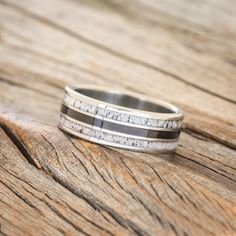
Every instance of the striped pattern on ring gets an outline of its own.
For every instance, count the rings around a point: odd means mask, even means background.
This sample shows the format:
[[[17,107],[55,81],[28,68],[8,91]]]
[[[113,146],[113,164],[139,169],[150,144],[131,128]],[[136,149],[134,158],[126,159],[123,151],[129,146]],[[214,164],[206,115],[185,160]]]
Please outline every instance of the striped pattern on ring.
[[[163,128],[176,129],[180,129],[182,125],[182,120],[168,120],[158,119],[143,117],[135,115],[128,114],[127,112],[120,111],[118,112],[108,108],[103,108],[97,107],[94,105],[90,104],[77,100],[65,93],[64,101],[65,103],[83,111],[93,114],[96,114],[109,119],[116,120],[121,122],[152,127]]]
[[[61,126],[75,131],[79,134],[83,135],[88,136],[88,140],[91,137],[100,140],[104,141],[111,145],[115,143],[116,144],[127,146],[127,148],[132,147],[137,148],[154,151],[154,150],[167,151],[172,151],[176,149],[177,145],[177,141],[163,141],[153,140],[151,141],[147,140],[137,139],[129,137],[121,136],[98,130],[84,126],[74,121],[72,121],[68,119],[63,115],[61,115],[60,120],[60,124]]]
[[[61,108],[61,112],[66,115],[74,119],[84,123],[98,127],[103,129],[112,131],[126,134],[136,136],[138,136],[146,138],[169,139],[176,139],[179,137],[180,131],[160,131],[148,129],[140,128],[129,126],[118,124],[113,122],[107,121],[100,119],[81,113],[70,108],[62,104]]]

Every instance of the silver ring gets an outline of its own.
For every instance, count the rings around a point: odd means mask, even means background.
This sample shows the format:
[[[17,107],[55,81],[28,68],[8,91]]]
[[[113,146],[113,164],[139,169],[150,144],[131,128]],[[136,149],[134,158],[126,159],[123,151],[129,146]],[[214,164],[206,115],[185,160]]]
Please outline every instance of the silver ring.
[[[104,145],[138,151],[149,152],[155,152],[168,153],[176,150],[182,124],[183,114],[180,109],[168,103],[128,91],[118,91],[107,88],[95,86],[80,86],[78,87],[66,86],[60,114],[59,128],[73,135],[92,142]]]

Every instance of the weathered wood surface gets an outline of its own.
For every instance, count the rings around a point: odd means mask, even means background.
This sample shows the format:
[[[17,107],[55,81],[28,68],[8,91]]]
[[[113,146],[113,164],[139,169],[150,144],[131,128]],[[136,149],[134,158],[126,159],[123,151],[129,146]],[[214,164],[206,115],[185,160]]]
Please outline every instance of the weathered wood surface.
[[[132,0],[128,1],[108,0],[97,1],[93,0],[50,0],[46,1],[30,0],[0,0],[0,187],[0,235],[7,235],[179,235],[236,235],[236,94],[236,0],[196,1],[178,1]],[[88,143],[65,134],[57,129],[58,112],[63,88],[68,83],[104,84],[118,87],[122,87],[169,101],[181,107],[185,112],[184,128],[177,152],[170,156],[144,154],[112,149]]]

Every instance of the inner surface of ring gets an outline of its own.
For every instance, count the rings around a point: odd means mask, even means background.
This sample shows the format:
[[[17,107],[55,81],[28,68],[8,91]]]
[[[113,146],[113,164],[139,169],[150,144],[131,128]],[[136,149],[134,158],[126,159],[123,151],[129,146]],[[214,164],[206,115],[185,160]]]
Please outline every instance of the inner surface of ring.
[[[76,89],[74,90],[86,96],[105,102],[134,109],[146,111],[162,113],[176,113],[176,112],[166,107],[153,103],[134,97],[129,95],[102,91],[90,89]]]

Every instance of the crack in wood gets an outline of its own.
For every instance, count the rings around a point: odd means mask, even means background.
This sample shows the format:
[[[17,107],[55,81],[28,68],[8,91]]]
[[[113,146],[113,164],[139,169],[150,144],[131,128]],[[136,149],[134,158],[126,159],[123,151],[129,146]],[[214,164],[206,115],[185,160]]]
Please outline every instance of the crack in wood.
[[[147,232],[145,232],[137,225],[131,221],[127,219],[125,219],[115,211],[111,208],[108,206],[107,206],[97,199],[94,198],[91,194],[86,192],[82,190],[77,188],[78,189],[75,188],[69,183],[65,180],[58,178],[55,174],[51,173],[53,178],[64,187],[77,196],[82,199],[86,201],[94,210],[99,211],[106,211],[117,223],[125,228],[131,228],[136,234],[140,236],[145,236],[150,234]]]
[[[20,199],[29,206],[41,214],[41,213],[40,209],[39,209],[26,198],[18,192],[13,190],[13,188],[12,188],[8,185],[5,183],[0,179],[0,182],[8,189]],[[12,182],[11,184],[13,184]]]
[[[216,170],[201,163],[197,161],[187,157],[178,153],[176,153],[176,155],[182,158],[189,160],[189,161],[194,163],[205,168],[206,169],[207,169],[225,178],[231,181],[236,182],[236,180],[226,175],[221,173]]]
[[[201,130],[202,132],[199,131],[199,130],[192,128],[186,127],[182,129],[184,130],[183,131],[188,134],[194,137],[195,138],[206,141],[208,139],[224,145],[225,146],[234,150],[236,150],[236,144],[232,142],[228,142],[227,140],[222,140],[224,139],[219,138],[216,136],[214,136],[206,132],[203,132],[203,130]]]
[[[22,155],[29,163],[38,168],[39,168],[38,164],[35,162],[33,158],[32,159],[29,153],[22,143],[21,142],[14,134],[6,125],[1,123],[1,120],[0,123],[1,127],[10,139],[15,145]]]
[[[18,83],[14,81],[12,81],[5,79],[2,77],[0,77],[0,82],[8,84],[12,86],[16,86],[17,87],[26,89],[40,94],[45,95],[49,97],[54,98],[54,99],[57,98],[57,97],[51,94],[43,92],[43,91],[36,89],[33,88],[22,83]]]

